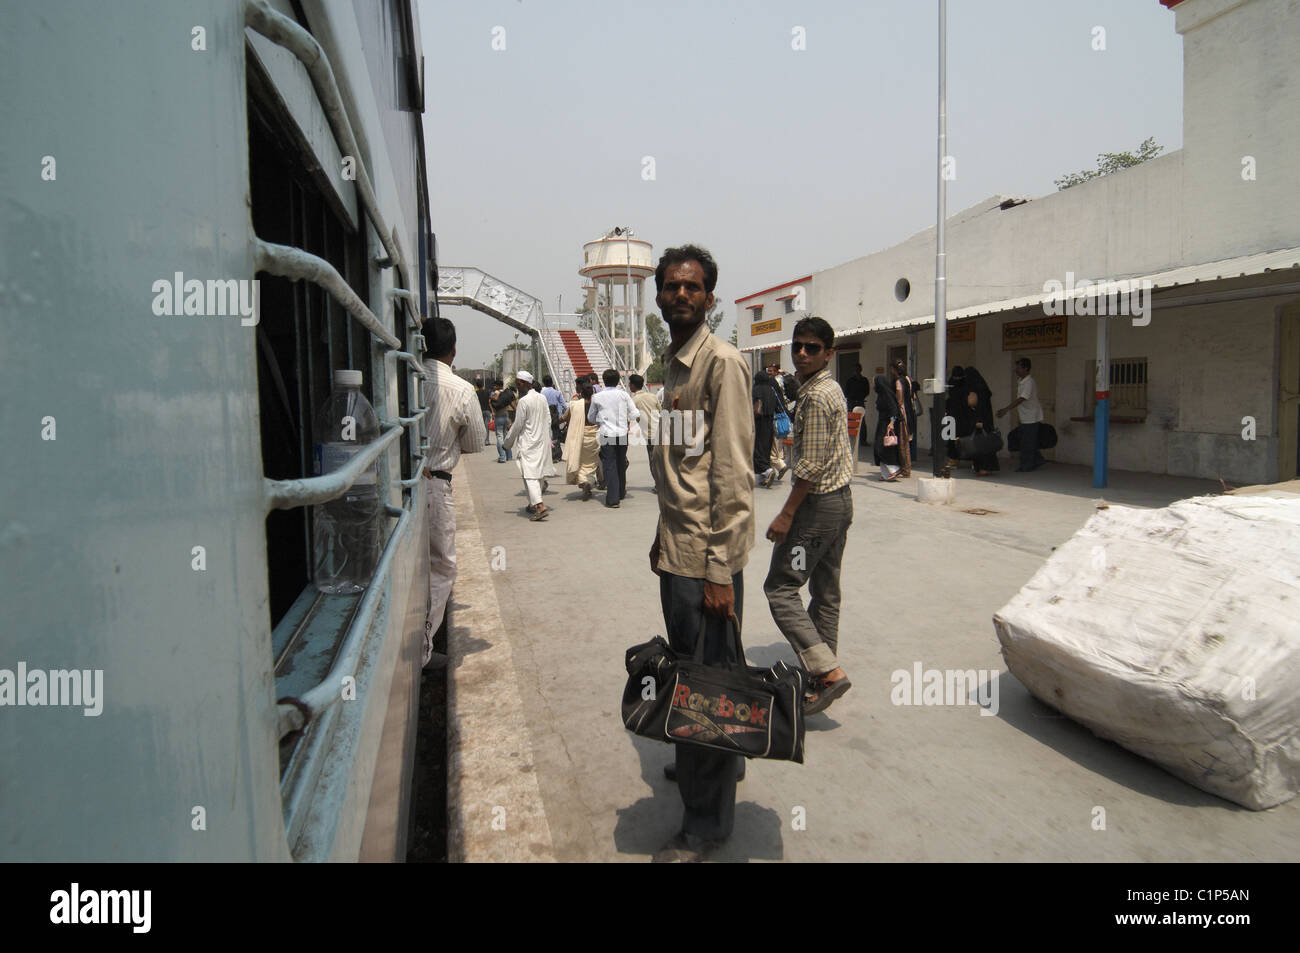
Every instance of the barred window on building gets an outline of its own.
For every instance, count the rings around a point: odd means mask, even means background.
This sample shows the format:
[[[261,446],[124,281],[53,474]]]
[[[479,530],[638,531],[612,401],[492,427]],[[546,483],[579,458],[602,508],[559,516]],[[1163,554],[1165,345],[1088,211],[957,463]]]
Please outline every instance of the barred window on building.
[[[1147,411],[1148,359],[1144,357],[1111,359],[1109,388],[1110,398],[1110,413],[1112,417],[1129,417],[1146,418]],[[1096,407],[1095,387],[1097,363],[1093,360],[1087,362],[1085,377],[1085,407],[1088,416],[1094,416]]]

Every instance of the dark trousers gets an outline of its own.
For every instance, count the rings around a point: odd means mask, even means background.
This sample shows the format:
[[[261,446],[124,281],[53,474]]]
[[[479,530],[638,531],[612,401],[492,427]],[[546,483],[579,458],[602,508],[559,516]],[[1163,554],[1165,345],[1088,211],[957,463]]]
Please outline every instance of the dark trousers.
[[[1040,435],[1040,423],[1020,424],[1020,472],[1035,469],[1046,461],[1038,450]]]
[[[606,505],[613,505],[626,496],[626,475],[628,467],[627,452],[627,443],[608,443],[600,447],[600,454],[606,492]]]
[[[677,783],[684,807],[682,834],[707,840],[723,840],[731,834],[734,824],[736,783],[744,762],[742,757],[691,745],[676,745]],[[660,573],[661,604],[670,645],[679,655],[694,656],[698,639],[704,638],[703,659],[705,664],[737,663],[740,655],[735,639],[730,637],[725,619],[704,615],[702,607],[704,580]],[[737,572],[732,579],[737,620],[742,618],[743,574]]]
[[[772,447],[774,436],[774,418],[763,416],[755,416],[755,444],[753,458],[754,474],[761,475],[772,468],[771,459]]]

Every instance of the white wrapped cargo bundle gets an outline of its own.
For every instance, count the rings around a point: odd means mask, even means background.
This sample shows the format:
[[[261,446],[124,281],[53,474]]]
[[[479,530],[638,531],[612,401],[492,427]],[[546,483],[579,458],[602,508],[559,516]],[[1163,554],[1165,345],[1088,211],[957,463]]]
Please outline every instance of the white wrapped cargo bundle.
[[[1099,510],[993,618],[1009,670],[1033,695],[1090,728],[1200,788],[1255,810],[1277,805],[1300,793],[1300,496],[1195,497],[1156,511],[1115,506]]]

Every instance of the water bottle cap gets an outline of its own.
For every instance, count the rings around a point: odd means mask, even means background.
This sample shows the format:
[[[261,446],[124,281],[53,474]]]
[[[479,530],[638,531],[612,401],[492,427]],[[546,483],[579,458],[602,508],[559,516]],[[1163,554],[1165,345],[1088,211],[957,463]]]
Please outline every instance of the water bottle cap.
[[[360,387],[363,381],[363,372],[359,370],[335,370],[333,376],[334,386],[341,387],[351,386]]]

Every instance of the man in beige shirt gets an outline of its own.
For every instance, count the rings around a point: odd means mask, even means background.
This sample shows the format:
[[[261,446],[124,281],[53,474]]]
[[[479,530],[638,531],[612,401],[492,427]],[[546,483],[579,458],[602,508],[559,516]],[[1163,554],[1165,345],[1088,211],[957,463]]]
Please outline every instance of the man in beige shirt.
[[[642,416],[639,422],[641,438],[646,444],[648,454],[653,457],[653,441],[658,437],[658,421],[660,405],[657,397],[645,388],[644,378],[638,374],[631,374],[629,378],[629,386],[633,403]]]
[[[658,530],[650,552],[651,569],[659,575],[661,603],[670,645],[680,655],[692,656],[701,638],[704,664],[737,663],[740,653],[730,618],[739,626],[743,601],[742,574],[754,541],[752,449],[754,440],[750,372],[740,352],[711,333],[704,318],[713,305],[718,268],[706,250],[688,245],[666,250],[656,269],[657,303],[670,328],[671,344],[665,355],[665,377],[658,431],[651,449],[651,467],[661,509]],[[736,784],[744,769],[742,757],[691,745],[677,745],[675,773],[685,809],[680,833],[653,858],[657,862],[697,862],[732,833]]]

